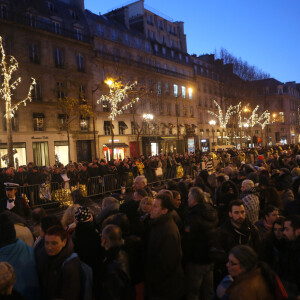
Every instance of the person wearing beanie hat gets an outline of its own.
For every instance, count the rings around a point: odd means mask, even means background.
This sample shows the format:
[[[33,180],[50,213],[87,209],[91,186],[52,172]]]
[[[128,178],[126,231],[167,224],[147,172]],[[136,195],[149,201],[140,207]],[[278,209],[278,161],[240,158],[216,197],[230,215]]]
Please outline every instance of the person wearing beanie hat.
[[[15,270],[17,278],[17,281],[14,287],[17,292],[27,299],[34,300],[40,300],[40,292],[38,276],[36,270],[36,266],[33,249],[25,244],[22,240],[16,238],[16,233],[14,225],[7,212],[5,212],[0,214],[0,261],[5,261],[11,264]]]
[[[88,207],[80,206],[75,213],[75,221],[78,222],[85,222],[92,221],[93,219],[92,215]]]
[[[95,294],[97,300],[100,292],[99,287],[99,282],[101,282],[101,272],[103,269],[102,263],[104,258],[104,250],[101,244],[101,239],[99,233],[96,229],[93,221],[93,217],[91,213],[87,207],[80,206],[75,213],[75,218],[76,226],[74,231],[72,235],[72,240],[74,244],[74,250],[78,255],[81,261],[82,261],[91,267],[93,271],[93,279],[95,290]]]

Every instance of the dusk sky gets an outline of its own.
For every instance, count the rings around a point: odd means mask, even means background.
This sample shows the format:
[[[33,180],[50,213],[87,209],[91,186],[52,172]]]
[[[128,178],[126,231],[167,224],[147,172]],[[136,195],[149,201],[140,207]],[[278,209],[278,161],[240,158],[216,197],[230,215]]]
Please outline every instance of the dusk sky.
[[[175,21],[183,21],[185,25],[185,33],[187,37],[188,53],[199,55],[209,53],[213,53],[223,47],[235,56],[240,57],[251,65],[254,65],[274,78],[282,82],[293,81],[300,82],[300,0],[180,0],[145,0],[146,8],[152,11],[157,10],[163,17],[167,16]],[[125,2],[121,0],[113,0],[107,1],[85,0],[85,8],[97,14],[104,14],[111,10],[133,2]]]

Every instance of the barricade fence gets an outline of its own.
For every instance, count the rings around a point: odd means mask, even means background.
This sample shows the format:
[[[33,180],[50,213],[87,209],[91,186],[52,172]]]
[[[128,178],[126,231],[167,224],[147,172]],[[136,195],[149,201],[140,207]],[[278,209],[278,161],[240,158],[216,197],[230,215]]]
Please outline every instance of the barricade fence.
[[[69,186],[69,183],[60,184],[55,182],[31,185],[23,186],[18,187],[17,195],[26,199],[32,208],[42,206],[46,207],[71,205],[71,192],[77,189],[80,189],[85,197],[95,197],[110,193],[119,192],[125,193],[125,191],[131,191],[134,183],[134,177],[131,171],[127,173],[119,174],[112,174],[90,178],[86,184],[78,184],[74,186]],[[196,176],[196,172],[191,168],[186,170],[182,167],[179,172],[175,170],[169,173],[165,172],[160,176],[154,176],[151,181],[148,178],[148,185],[151,186],[163,185],[166,181],[179,179],[187,175],[192,177]]]

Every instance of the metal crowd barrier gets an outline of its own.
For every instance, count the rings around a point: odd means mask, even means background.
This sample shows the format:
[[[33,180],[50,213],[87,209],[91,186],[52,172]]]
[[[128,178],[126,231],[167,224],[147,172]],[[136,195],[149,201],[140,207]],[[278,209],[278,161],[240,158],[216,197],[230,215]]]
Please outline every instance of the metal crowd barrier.
[[[65,189],[64,184],[54,183],[49,183],[32,185],[22,186],[18,187],[17,195],[21,197],[26,198],[31,208],[42,206],[49,207],[62,205],[66,202],[71,201],[71,192],[76,189],[81,189],[84,195],[88,197],[98,196],[110,193],[119,192],[124,189],[131,190],[133,186],[134,178],[132,172],[127,173],[105,175],[102,177],[91,177],[86,185],[81,185],[73,186]],[[156,186],[170,180],[179,179],[184,176],[188,175],[192,177],[196,175],[195,171],[191,168],[183,169],[182,176],[180,177],[176,177],[176,169],[168,173],[164,173],[162,176],[153,178],[155,179],[148,183],[151,186]]]

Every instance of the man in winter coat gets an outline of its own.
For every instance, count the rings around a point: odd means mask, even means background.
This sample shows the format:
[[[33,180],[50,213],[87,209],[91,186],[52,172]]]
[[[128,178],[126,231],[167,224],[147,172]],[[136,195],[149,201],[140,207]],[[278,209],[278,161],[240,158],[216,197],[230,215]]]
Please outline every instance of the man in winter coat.
[[[213,265],[209,253],[215,238],[216,230],[218,222],[217,212],[210,203],[205,202],[204,194],[202,190],[196,186],[190,189],[188,197],[188,204],[189,208],[184,222],[183,245],[184,260],[185,264],[187,280],[187,295],[188,299],[212,299],[214,294],[213,283]]]
[[[81,274],[80,260],[77,256],[67,261],[66,260],[74,253],[72,240],[67,237],[67,233],[62,226],[53,226],[48,229],[45,236],[45,247],[36,253],[36,258],[42,293],[42,299],[49,300],[59,299],[68,300],[80,300],[81,282],[80,278]]]
[[[180,234],[177,226],[169,213],[173,208],[173,205],[167,196],[163,194],[159,194],[155,200],[150,215],[152,222],[150,229],[147,245],[145,276],[145,289],[146,296],[150,299],[168,299],[173,300],[180,299],[183,295],[184,274],[181,264],[182,255]]]
[[[251,247],[259,254],[260,249],[260,242],[259,235],[257,230],[249,221],[246,217],[246,213],[243,201],[239,200],[235,200],[230,203],[229,208],[229,219],[223,223],[219,229],[218,228],[216,243],[218,245],[218,249],[222,249],[228,257],[229,252],[234,246],[241,245],[247,245]]]

